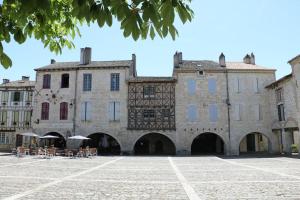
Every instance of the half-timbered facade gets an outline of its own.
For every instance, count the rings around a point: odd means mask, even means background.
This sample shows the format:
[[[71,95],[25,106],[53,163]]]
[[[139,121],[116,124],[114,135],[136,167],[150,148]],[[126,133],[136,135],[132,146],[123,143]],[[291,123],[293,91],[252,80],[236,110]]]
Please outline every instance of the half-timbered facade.
[[[138,77],[128,81],[128,130],[176,130],[175,119],[175,86],[176,80],[171,77]]]

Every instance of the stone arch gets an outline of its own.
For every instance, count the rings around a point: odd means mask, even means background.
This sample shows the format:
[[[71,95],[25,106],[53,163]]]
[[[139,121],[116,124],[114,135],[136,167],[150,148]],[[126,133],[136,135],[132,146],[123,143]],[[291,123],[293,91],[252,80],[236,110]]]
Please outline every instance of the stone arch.
[[[133,151],[135,155],[175,155],[176,153],[176,148],[175,144],[172,140],[172,139],[165,135],[160,133],[148,133],[143,135],[136,140],[134,144]]]
[[[225,143],[223,138],[219,134],[211,132],[205,132],[196,136],[193,140],[191,146],[191,153],[192,155],[211,154],[225,154],[226,150],[225,149]]]
[[[272,148],[271,138],[267,135],[260,132],[251,132],[242,136],[239,140],[239,153],[270,153]]]
[[[53,146],[60,149],[64,149],[66,146],[66,140],[63,134],[59,133],[60,132],[52,131],[54,132],[49,132],[43,135],[46,136],[50,135],[55,136],[59,137],[57,138],[51,139],[47,139],[44,141],[46,145],[47,144],[49,145],[47,146],[55,145]]]
[[[88,146],[91,148],[97,148],[98,154],[103,155],[120,155],[121,153],[121,144],[116,138],[109,134],[100,132],[96,132],[98,133],[93,133],[87,136],[92,139],[88,140],[84,140],[82,146],[84,147]]]

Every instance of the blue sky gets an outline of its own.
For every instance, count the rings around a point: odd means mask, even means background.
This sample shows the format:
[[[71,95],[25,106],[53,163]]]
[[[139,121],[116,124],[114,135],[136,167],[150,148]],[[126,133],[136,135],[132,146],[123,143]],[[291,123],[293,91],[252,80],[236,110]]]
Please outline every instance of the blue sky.
[[[4,45],[6,51],[13,60],[13,67],[7,70],[0,68],[0,79],[4,78],[8,78],[12,80],[17,80],[23,75],[29,75],[33,80],[35,77],[35,73],[33,69],[39,67],[49,64],[51,58],[61,61],[79,61],[79,48],[87,46],[92,47],[92,60],[108,60],[131,59],[131,54],[135,53],[137,57],[137,67],[138,75],[147,76],[169,76],[172,74],[173,54],[177,51],[183,51],[183,59],[205,59],[217,61],[220,53],[224,52],[227,61],[241,61],[244,56],[248,53],[254,52],[256,59],[256,63],[260,65],[277,69],[277,78],[284,76],[291,71],[287,61],[300,53],[300,28],[299,24],[300,14],[300,1],[296,0],[253,0],[249,1],[233,0],[219,1],[221,0],[193,0],[191,7],[193,8],[195,15],[193,21],[184,25],[176,20],[176,26],[179,32],[179,36],[174,42],[170,37],[163,39],[157,38],[153,40],[149,39],[135,41],[130,38],[124,38],[118,22],[114,21],[114,25],[109,28],[106,27],[101,29],[94,25],[87,27],[81,27],[82,38],[77,37],[74,42],[77,49],[64,49],[62,55],[56,55],[43,47],[41,42],[31,39],[26,41],[26,43],[19,45],[14,42]]]

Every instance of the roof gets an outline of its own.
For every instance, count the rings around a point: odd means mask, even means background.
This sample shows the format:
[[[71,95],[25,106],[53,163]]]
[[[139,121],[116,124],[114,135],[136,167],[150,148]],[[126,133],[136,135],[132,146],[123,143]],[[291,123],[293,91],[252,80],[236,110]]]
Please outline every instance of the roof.
[[[52,64],[42,67],[34,69],[37,71],[50,70],[59,70],[63,69],[68,70],[82,68],[96,68],[101,67],[99,68],[118,67],[129,67],[133,64],[132,60],[121,60],[119,61],[93,61],[89,64],[83,65],[79,63],[81,62],[56,62],[53,64]]]
[[[172,77],[161,77],[145,76],[137,76],[139,77],[135,77],[128,80],[128,82],[172,82],[176,81],[176,78]]]
[[[4,83],[0,84],[0,87],[34,87],[35,85],[35,81],[25,80],[26,81],[22,80],[16,80],[18,81],[13,81],[6,83]]]
[[[299,58],[300,58],[300,54],[296,56],[295,57],[288,61],[288,63],[290,63]]]
[[[247,64],[242,62],[226,62],[226,67],[227,69],[242,70],[260,70],[275,71],[275,69],[269,68],[254,64],[255,65],[251,64]]]
[[[279,79],[274,82],[273,82],[270,84],[264,87],[267,88],[277,85],[278,83],[279,85],[279,83],[289,79],[292,78],[292,73],[289,74]]]
[[[209,60],[196,60],[198,61],[192,60],[183,60],[183,61],[180,67],[175,69],[189,69],[208,70],[224,70],[225,68],[223,67],[217,62]],[[233,70],[258,70],[271,71],[275,71],[275,69],[265,67],[258,65],[248,64],[241,62],[226,62],[226,69]]]

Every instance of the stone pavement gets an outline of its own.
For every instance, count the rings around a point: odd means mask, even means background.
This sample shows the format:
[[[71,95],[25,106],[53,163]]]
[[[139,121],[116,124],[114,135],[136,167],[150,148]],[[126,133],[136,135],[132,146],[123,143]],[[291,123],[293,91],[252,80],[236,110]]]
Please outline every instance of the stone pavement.
[[[0,199],[126,199],[130,200],[135,199],[239,199],[300,199],[300,160],[286,157],[258,158],[221,158],[213,156],[201,157],[104,157],[71,159],[62,157],[58,157],[50,159],[40,159],[30,156],[22,158],[17,158],[13,156],[0,156]]]

